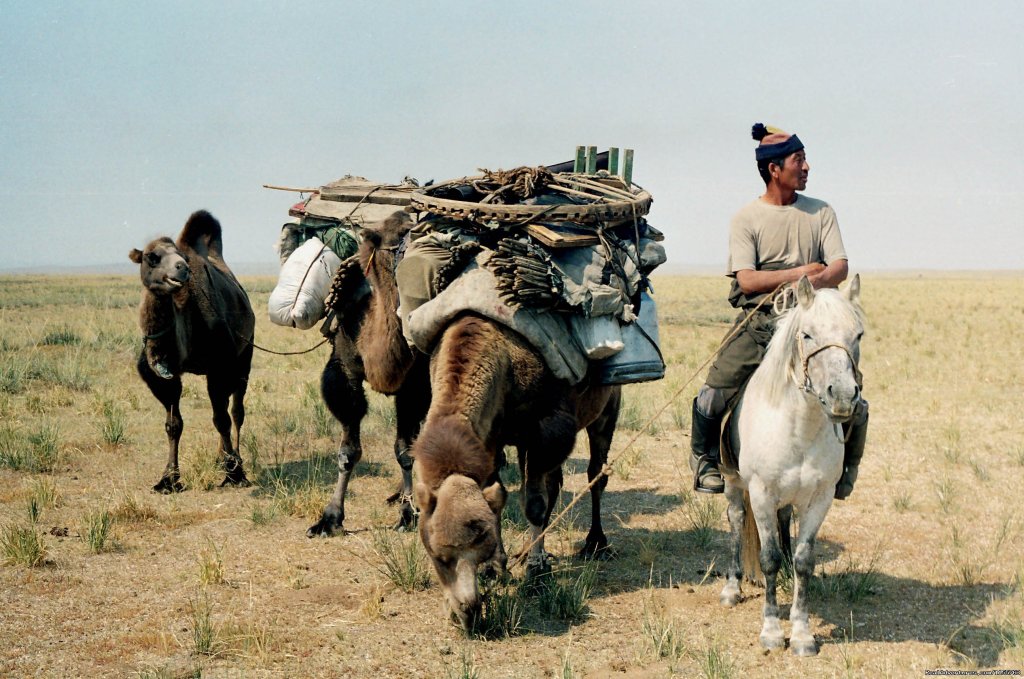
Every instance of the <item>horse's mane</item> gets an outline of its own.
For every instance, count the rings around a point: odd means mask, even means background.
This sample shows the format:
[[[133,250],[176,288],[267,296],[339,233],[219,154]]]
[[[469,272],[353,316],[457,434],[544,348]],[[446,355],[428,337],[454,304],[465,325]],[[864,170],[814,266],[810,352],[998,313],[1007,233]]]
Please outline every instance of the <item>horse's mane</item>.
[[[816,292],[813,304],[806,309],[799,305],[783,313],[777,322],[776,329],[768,345],[764,359],[755,374],[759,383],[764,385],[764,394],[769,404],[776,406],[782,402],[794,377],[794,347],[803,321],[807,315],[829,315],[852,325],[865,323],[864,311],[859,302],[850,300],[837,289],[823,289]]]

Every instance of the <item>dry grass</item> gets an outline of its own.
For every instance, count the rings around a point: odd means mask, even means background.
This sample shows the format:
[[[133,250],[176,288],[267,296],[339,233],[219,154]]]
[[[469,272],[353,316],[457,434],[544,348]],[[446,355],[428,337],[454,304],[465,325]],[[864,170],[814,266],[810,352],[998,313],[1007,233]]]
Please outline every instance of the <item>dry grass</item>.
[[[615,554],[587,579],[571,555],[586,534],[589,511],[586,500],[547,540],[556,562],[555,590],[520,587],[522,573],[486,587],[486,629],[468,639],[441,614],[440,588],[398,587],[383,573],[388,539],[398,578],[416,572],[415,536],[383,533],[397,518],[382,500],[395,490],[391,401],[374,394],[364,431],[365,456],[351,485],[345,526],[356,533],[321,541],[304,538],[333,487],[338,429],[316,396],[327,348],[302,356],[255,355],[241,449],[253,489],[219,489],[218,447],[202,378],[185,378],[181,460],[188,491],[171,497],[151,493],[165,462],[164,414],[135,374],[137,281],[127,277],[0,277],[0,445],[0,671],[0,675],[490,677],[508,676],[921,677],[929,669],[1011,669],[1024,664],[1024,562],[1020,490],[1024,485],[1024,381],[1022,276],[864,276],[863,288],[870,324],[862,358],[873,421],[856,493],[832,509],[818,540],[818,575],[810,592],[812,623],[823,649],[819,658],[798,660],[785,653],[762,654],[757,641],[763,598],[755,587],[733,611],[718,607],[719,574],[728,552],[723,499],[689,492],[689,404],[702,375],[687,384],[727,330],[734,313],[724,302],[727,286],[722,278],[656,278],[667,379],[627,388],[623,423],[612,446],[614,473],[604,500],[605,527]],[[318,340],[316,334],[271,326],[258,311],[258,343],[278,350],[306,349]],[[526,541],[514,469],[503,472],[513,493],[504,519],[506,546],[514,554]],[[586,485],[586,445],[567,462],[565,499]],[[243,279],[257,310],[265,307],[272,280]],[[624,453],[623,446],[682,387],[680,395]]]

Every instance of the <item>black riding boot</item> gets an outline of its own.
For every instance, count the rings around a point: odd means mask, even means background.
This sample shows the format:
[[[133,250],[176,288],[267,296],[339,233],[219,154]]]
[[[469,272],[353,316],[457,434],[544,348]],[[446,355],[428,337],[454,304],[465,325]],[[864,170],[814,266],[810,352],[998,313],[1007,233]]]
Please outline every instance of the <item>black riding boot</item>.
[[[844,449],[843,473],[837,484],[834,497],[840,500],[844,500],[851,494],[858,475],[858,468],[865,448],[868,419],[868,405],[867,401],[862,400],[857,412],[848,424],[844,425],[844,433],[847,437]]]
[[[724,482],[718,468],[722,417],[710,418],[700,412],[694,398],[692,410],[691,445],[692,450],[689,462],[694,475],[694,490],[705,493],[722,493],[724,489]]]

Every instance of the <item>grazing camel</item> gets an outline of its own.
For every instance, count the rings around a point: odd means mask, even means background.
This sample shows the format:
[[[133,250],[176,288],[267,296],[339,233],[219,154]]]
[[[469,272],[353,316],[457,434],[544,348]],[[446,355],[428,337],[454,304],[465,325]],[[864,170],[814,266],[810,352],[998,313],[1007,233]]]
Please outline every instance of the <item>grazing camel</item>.
[[[377,392],[395,396],[397,428],[394,451],[402,472],[402,490],[398,495],[400,514],[396,528],[411,527],[417,518],[412,503],[412,459],[409,452],[430,402],[427,358],[411,350],[403,337],[396,312],[398,295],[394,272],[396,252],[402,239],[411,227],[411,220],[405,212],[397,211],[380,223],[368,224],[362,232],[362,242],[357,256],[343,263],[343,287],[334,293],[344,307],[339,314],[339,327],[333,337],[333,350],[321,377],[321,394],[328,408],[341,425],[343,433],[338,453],[338,478],[334,492],[318,521],[307,530],[307,537],[330,536],[343,531],[345,495],[352,471],[362,456],[360,424],[368,410],[363,384],[364,379]]]
[[[620,387],[570,385],[554,377],[534,349],[517,333],[495,322],[472,315],[463,315],[448,325],[431,360],[432,401],[425,423],[413,447],[417,482],[414,490],[421,513],[419,525],[421,539],[438,575],[449,609],[468,632],[480,616],[481,603],[477,585],[477,571],[482,565],[504,570],[507,559],[501,540],[501,514],[507,495],[498,475],[499,459],[505,444],[517,445],[523,478],[524,511],[531,526],[531,539],[538,536],[547,524],[562,481],[561,465],[573,449],[577,430],[587,427],[591,448],[590,479],[596,478],[606,460],[620,405]],[[593,488],[594,515],[584,552],[600,552],[608,544],[600,525],[600,495],[607,480],[604,476]],[[528,576],[542,572],[546,566],[542,543],[535,544],[528,558]]]
[[[168,460],[162,476],[153,490],[167,494],[182,490],[178,463],[179,441],[184,426],[179,405],[183,373],[206,375],[208,392],[213,411],[213,423],[221,437],[220,452],[226,475],[221,485],[248,485],[238,448],[240,432],[245,416],[244,401],[252,357],[255,320],[247,295],[223,259],[221,225],[207,211],[198,211],[190,216],[176,242],[166,237],[154,240],[142,250],[133,249],[128,257],[139,266],[143,288],[140,309],[140,325],[144,334],[143,347],[137,362],[137,370],[153,394],[166,409],[165,428],[169,444]]]

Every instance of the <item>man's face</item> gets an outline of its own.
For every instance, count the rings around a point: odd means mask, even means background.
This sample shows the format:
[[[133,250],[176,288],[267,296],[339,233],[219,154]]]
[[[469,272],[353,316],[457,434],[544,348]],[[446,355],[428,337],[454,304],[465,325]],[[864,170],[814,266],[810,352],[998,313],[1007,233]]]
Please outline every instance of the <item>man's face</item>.
[[[809,172],[809,167],[804,149],[787,156],[780,165],[776,165],[777,170],[772,175],[781,187],[795,191],[801,191],[805,189]]]

